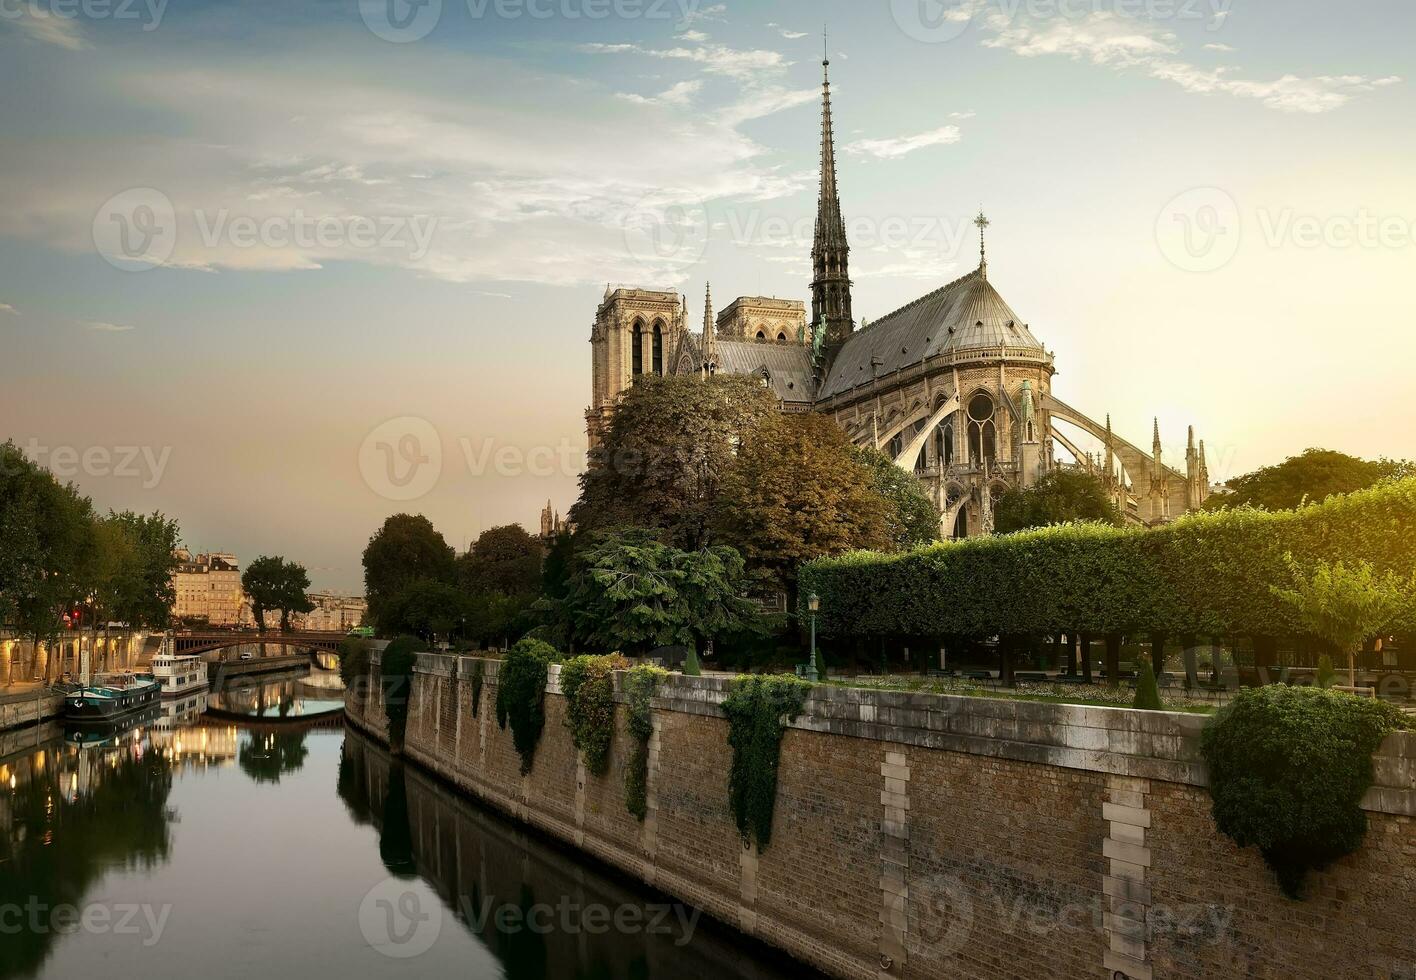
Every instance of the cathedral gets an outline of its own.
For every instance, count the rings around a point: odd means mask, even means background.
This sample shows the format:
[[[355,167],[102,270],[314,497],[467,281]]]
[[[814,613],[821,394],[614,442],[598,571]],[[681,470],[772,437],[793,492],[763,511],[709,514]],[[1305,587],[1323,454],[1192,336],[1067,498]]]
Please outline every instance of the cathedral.
[[[1052,395],[1054,357],[990,282],[986,257],[986,218],[979,214],[980,255],[977,269],[858,329],[853,317],[848,242],[838,193],[828,63],[824,59],[819,199],[811,255],[811,318],[802,302],[757,296],[737,298],[714,317],[710,287],[706,290],[701,332],[690,331],[687,299],[672,291],[607,287],[592,326],[593,395],[586,417],[590,448],[598,446],[618,398],[641,374],[709,376],[724,373],[759,377],[785,412],[820,412],[832,416],[856,445],[877,447],[921,481],[941,514],[941,537],[958,537],[992,533],[994,504],[1002,494],[1029,487],[1052,468],[1079,468],[1098,475],[1127,521],[1152,526],[1199,507],[1210,493],[1204,446],[1190,431],[1183,471],[1163,461],[1158,422],[1149,453],[1113,433],[1109,414],[1103,425]],[[1086,452],[1083,442],[1102,447]]]

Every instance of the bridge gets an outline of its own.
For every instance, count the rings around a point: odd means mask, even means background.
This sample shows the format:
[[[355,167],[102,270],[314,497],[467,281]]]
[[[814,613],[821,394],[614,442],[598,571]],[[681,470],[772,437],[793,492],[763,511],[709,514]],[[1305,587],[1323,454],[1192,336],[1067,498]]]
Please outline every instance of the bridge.
[[[346,637],[344,633],[330,632],[270,632],[262,633],[255,631],[211,631],[174,634],[173,638],[174,652],[180,655],[198,655],[247,644],[258,643],[307,648],[326,653],[337,653],[339,645]]]

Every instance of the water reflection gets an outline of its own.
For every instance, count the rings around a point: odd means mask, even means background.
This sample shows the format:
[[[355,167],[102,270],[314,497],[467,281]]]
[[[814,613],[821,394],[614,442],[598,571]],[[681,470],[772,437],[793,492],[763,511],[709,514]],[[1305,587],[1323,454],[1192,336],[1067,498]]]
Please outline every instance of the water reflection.
[[[249,731],[245,733],[238,751],[238,763],[241,769],[257,783],[278,783],[282,774],[298,771],[304,764],[308,754],[305,731]]]
[[[236,677],[225,680],[219,689],[208,696],[208,708],[215,712],[233,716],[274,720],[305,718],[336,714],[343,709],[343,688],[338,672],[319,669],[302,668],[292,671],[249,677]]]
[[[696,912],[587,868],[569,855],[497,816],[465,801],[417,769],[403,765],[357,733],[348,732],[339,763],[338,791],[353,819],[379,829],[379,854],[387,871],[403,880],[417,876],[431,886],[455,921],[493,954],[507,980],[544,980],[562,977],[637,980],[730,976],[761,978],[813,976],[806,967],[784,964],[741,937],[701,918]]]

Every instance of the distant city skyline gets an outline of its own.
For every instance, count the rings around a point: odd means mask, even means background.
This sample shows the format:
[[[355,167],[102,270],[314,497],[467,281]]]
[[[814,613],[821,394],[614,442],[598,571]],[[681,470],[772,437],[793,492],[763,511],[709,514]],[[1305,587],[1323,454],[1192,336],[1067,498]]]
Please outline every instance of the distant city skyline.
[[[585,446],[590,318],[608,282],[679,291],[697,325],[708,280],[719,308],[742,294],[808,300],[823,20],[829,37],[841,200],[851,234],[856,317],[873,320],[977,264],[976,212],[988,212],[989,277],[1056,356],[1060,397],[1147,446],[1156,413],[1168,459],[1182,459],[1189,422],[1206,436],[1215,481],[1320,445],[1365,457],[1416,456],[1416,421],[1397,407],[1416,351],[1416,300],[1404,286],[1416,254],[1416,147],[1408,66],[1416,9],[1393,0],[1339,10],[1329,4],[956,2],[828,3],[432,3],[400,28],[383,3],[140,5],[127,17],[65,17],[33,4],[0,13],[0,123],[7,135],[0,153],[0,439],[13,438],[106,508],[168,512],[192,549],[285,555],[308,566],[314,588],[362,591],[361,548],[389,513],[425,513],[459,551],[486,527],[515,522],[534,530],[545,500],[568,512]]]

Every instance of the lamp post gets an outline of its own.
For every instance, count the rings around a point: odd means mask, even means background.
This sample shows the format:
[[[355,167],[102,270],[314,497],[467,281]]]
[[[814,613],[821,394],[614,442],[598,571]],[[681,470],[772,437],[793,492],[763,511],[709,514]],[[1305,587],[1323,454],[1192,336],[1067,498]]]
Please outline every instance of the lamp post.
[[[811,654],[804,676],[807,680],[815,682],[819,679],[816,643],[816,624],[820,603],[819,596],[813,592],[808,597],[807,602],[810,615],[810,632]]]

